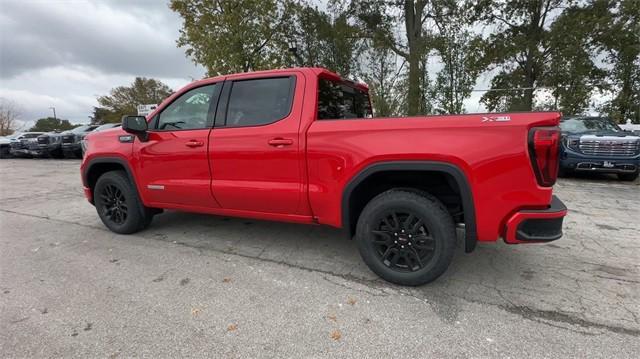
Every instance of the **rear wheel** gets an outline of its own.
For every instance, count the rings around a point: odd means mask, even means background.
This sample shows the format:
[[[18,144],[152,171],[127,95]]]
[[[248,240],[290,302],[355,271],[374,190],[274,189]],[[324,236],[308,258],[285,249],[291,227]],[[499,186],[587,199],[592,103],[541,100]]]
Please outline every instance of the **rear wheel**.
[[[149,226],[152,220],[154,213],[152,209],[144,207],[139,199],[136,191],[126,175],[123,171],[113,171],[103,174],[98,180],[94,189],[94,199],[97,212],[102,221],[111,231],[122,234],[129,234],[137,232]]]
[[[377,196],[368,203],[359,217],[356,233],[357,244],[362,258],[371,270],[387,281],[398,284],[415,286],[430,283],[446,271],[452,259],[455,247],[456,235],[453,219],[442,203],[430,195],[398,190],[390,190]]]
[[[634,181],[639,177],[640,173],[640,170],[639,172],[631,173],[621,173],[617,174],[619,180],[626,181]]]

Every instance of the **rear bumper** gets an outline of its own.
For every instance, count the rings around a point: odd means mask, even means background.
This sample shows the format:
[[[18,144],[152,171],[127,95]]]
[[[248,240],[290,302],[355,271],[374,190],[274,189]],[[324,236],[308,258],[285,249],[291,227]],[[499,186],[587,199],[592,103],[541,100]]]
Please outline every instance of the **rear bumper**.
[[[567,209],[563,202],[555,196],[553,196],[551,204],[549,208],[542,210],[523,210],[516,213],[507,221],[506,227],[505,242],[510,244],[525,243],[533,243],[548,242],[556,240],[562,237],[562,227],[563,219],[567,213]]]

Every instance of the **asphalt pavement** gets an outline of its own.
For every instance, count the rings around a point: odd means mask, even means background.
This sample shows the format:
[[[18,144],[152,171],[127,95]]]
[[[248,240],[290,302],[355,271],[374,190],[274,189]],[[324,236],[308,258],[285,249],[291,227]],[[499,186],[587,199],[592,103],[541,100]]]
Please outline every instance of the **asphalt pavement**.
[[[435,282],[415,289],[393,285],[378,279],[362,262],[354,245],[341,231],[329,228],[172,212],[157,216],[148,230],[124,237],[110,232],[102,225],[93,207],[83,199],[78,160],[0,160],[0,356],[5,357],[226,357],[231,358],[286,357],[420,358],[437,357],[609,357],[636,358],[640,349],[640,183],[626,183],[604,176],[560,179],[554,190],[571,211],[565,221],[565,237],[545,245],[480,244],[473,254],[458,253],[447,273]]]

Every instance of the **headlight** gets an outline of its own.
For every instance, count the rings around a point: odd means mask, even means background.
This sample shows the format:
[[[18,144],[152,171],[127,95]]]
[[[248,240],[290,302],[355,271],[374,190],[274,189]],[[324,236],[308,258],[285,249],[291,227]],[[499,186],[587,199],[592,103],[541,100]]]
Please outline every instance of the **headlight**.
[[[579,150],[579,146],[580,140],[577,138],[566,137],[565,140],[565,146],[570,149],[577,151]]]

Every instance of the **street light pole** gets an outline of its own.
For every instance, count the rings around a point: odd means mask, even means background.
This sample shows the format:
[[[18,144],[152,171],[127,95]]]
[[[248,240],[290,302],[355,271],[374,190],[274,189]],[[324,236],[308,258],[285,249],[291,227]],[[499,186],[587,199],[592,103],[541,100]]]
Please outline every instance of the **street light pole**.
[[[48,108],[53,110],[53,114],[54,120],[57,120],[55,107],[50,107]]]

